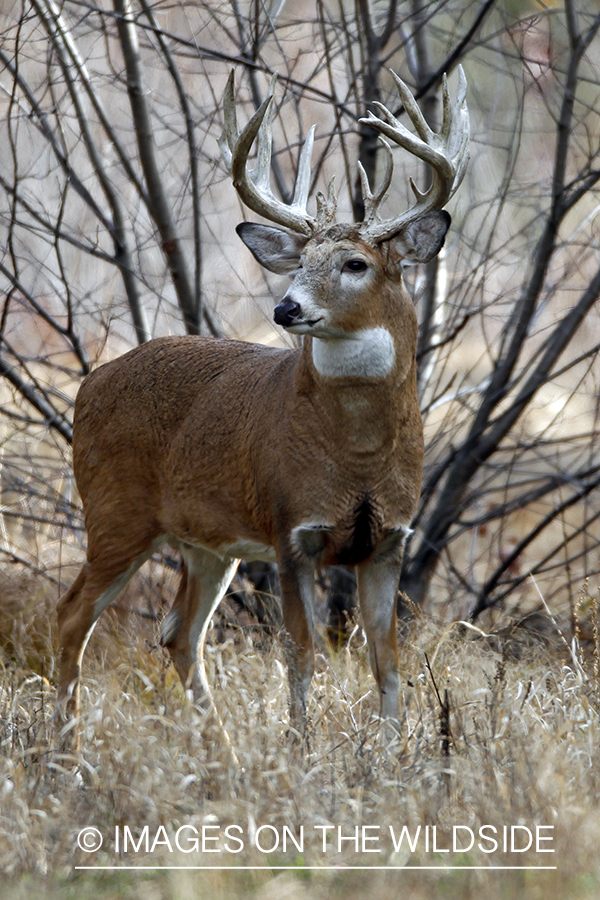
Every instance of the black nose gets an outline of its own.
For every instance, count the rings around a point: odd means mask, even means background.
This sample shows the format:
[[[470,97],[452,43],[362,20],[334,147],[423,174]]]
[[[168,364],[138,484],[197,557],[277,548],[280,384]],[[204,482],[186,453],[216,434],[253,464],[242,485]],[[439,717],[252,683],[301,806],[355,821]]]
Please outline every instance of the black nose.
[[[296,319],[300,318],[301,314],[301,308],[299,304],[292,300],[284,298],[274,309],[274,320],[276,324],[286,327],[292,325]]]

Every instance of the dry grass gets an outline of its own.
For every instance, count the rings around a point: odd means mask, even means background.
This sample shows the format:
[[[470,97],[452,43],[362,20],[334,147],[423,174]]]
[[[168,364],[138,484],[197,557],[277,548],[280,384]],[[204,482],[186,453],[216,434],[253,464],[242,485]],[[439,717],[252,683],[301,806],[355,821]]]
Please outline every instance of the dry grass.
[[[108,616],[89,646],[84,675],[83,745],[80,754],[61,754],[52,724],[55,662],[48,591],[32,576],[16,582],[5,576],[2,583],[3,668],[0,681],[0,894],[8,900],[45,896],[53,900],[90,897],[174,900],[210,896],[315,900],[368,894],[377,898],[530,897],[592,898],[598,896],[599,797],[597,659],[570,655],[559,636],[542,646],[524,631],[492,640],[418,616],[403,644],[402,665],[406,717],[401,738],[388,746],[372,718],[377,705],[360,630],[356,631],[347,649],[332,657],[322,654],[313,692],[308,753],[293,744],[286,726],[286,684],[279,646],[268,646],[250,630],[207,650],[207,666],[223,725],[190,709],[162,652],[155,647],[151,625],[136,620],[136,628]],[[502,851],[502,827],[553,826],[552,853]],[[79,871],[77,865],[226,866],[205,870]],[[470,827],[477,839],[470,852],[432,852],[433,826],[437,827],[437,848],[451,847],[453,826],[462,826],[460,846]],[[195,830],[221,838],[196,854],[178,851],[174,835],[181,826],[192,826],[180,833],[183,849]],[[89,825],[99,829],[105,841],[99,853],[85,853],[76,845],[78,832]],[[138,852],[117,853],[114,829],[127,826],[142,842]],[[390,825],[398,836],[403,825],[422,832],[416,848],[394,851]],[[484,824],[498,828],[500,848],[487,854],[477,847],[478,831]],[[379,840],[364,845],[382,852],[370,853],[346,839],[338,851],[337,836],[352,837],[357,826]],[[297,839],[304,828],[303,853],[290,842],[284,853],[281,844],[286,825]],[[253,845],[256,833],[264,850],[277,832],[281,845],[270,853]],[[408,865],[453,866],[453,871],[391,868]],[[326,853],[322,848],[322,831],[314,826],[331,826]],[[508,870],[523,866],[557,866],[553,871]],[[366,866],[362,871],[343,872],[347,866]]]

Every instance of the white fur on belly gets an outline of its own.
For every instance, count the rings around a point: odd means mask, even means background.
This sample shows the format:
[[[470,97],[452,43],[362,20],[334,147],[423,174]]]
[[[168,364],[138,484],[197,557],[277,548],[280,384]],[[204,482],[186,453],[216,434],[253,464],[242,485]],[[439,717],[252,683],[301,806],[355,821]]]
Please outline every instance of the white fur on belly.
[[[395,347],[393,338],[389,331],[381,326],[376,328],[359,330],[346,337],[324,340],[313,338],[312,353],[314,366],[323,377],[367,377],[374,378],[387,376],[392,370],[395,362]]]

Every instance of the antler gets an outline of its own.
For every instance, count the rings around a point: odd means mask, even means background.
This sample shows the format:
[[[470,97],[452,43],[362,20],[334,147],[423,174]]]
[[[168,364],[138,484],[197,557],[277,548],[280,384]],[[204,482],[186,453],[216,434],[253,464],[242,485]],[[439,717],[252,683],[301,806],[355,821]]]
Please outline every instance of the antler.
[[[417,133],[413,134],[381,103],[375,104],[388,121],[379,118],[369,111],[368,116],[359,120],[377,129],[386,152],[385,171],[380,186],[372,193],[363,166],[359,163],[362,190],[366,216],[359,229],[363,238],[373,244],[389,239],[404,225],[430,211],[442,209],[457,189],[464,175],[468,160],[469,128],[469,117],[466,101],[467,84],[463,69],[458,66],[459,81],[456,102],[451,103],[445,74],[443,80],[443,115],[441,132],[437,133],[430,129],[408,86],[392,71],[402,103]],[[381,220],[379,210],[391,183],[393,164],[390,145],[381,135],[385,136],[431,166],[433,170],[432,185],[422,193],[411,180],[411,187],[416,197],[416,203],[407,211],[392,219]]]
[[[380,132],[380,139],[385,149],[385,171],[380,185],[372,192],[364,169],[359,162],[359,169],[366,216],[360,226],[360,233],[367,242],[375,244],[391,238],[404,225],[433,210],[442,209],[461,183],[468,162],[469,116],[466,101],[467,84],[463,69],[459,66],[459,83],[456,101],[452,106],[445,75],[443,79],[443,117],[441,130],[438,134],[429,128],[410,90],[393,71],[401,100],[417,133],[413,134],[381,103],[375,104],[387,121],[370,113],[360,121],[368,124]],[[273,95],[276,76],[272,78],[267,97],[240,134],[238,129],[234,95],[234,74],[232,70],[228,80],[223,101],[224,127],[219,143],[223,159],[237,191],[244,204],[260,215],[293,231],[309,236],[329,225],[335,218],[336,200],[332,178],[326,198],[320,191],[317,195],[317,217],[309,215],[307,208],[311,177],[311,159],[315,127],[311,128],[301,150],[292,202],[288,205],[273,195],[270,185],[272,142]],[[389,143],[381,134],[432,166],[434,179],[427,191],[421,192],[411,179],[411,186],[417,202],[407,211],[392,219],[381,219],[380,210],[390,186],[393,172],[392,152]],[[256,139],[257,157],[255,167],[249,171],[246,160]]]
[[[276,77],[272,78],[267,97],[240,134],[238,129],[234,95],[234,72],[232,71],[228,80],[223,101],[224,117],[224,128],[219,143],[222,156],[240,198],[250,209],[273,222],[305,235],[312,235],[334,219],[336,202],[331,183],[327,199],[320,192],[317,196],[317,218],[309,216],[307,208],[311,177],[311,158],[314,139],[315,125],[311,128],[304,142],[299,158],[293,198],[289,206],[273,195],[270,185],[273,103],[273,93]],[[248,155],[256,138],[258,138],[256,166],[251,170],[247,167]]]

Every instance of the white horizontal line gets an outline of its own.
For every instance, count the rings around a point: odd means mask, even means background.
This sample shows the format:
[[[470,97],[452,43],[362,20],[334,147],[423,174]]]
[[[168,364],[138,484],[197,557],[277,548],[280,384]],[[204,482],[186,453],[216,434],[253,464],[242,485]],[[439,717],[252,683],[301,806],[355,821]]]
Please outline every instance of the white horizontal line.
[[[416,865],[396,866],[348,866],[342,864],[338,865],[306,866],[291,865],[287,866],[187,866],[171,865],[161,866],[121,865],[107,866],[103,865],[89,866],[75,866],[75,870],[143,870],[150,871],[173,870],[231,871],[248,871],[259,870],[276,871],[280,870],[315,871],[335,870],[340,871],[369,871],[380,870],[391,871],[414,870],[485,870],[492,871],[557,870],[558,866],[504,866],[468,865],[446,866],[441,865],[425,866]]]

